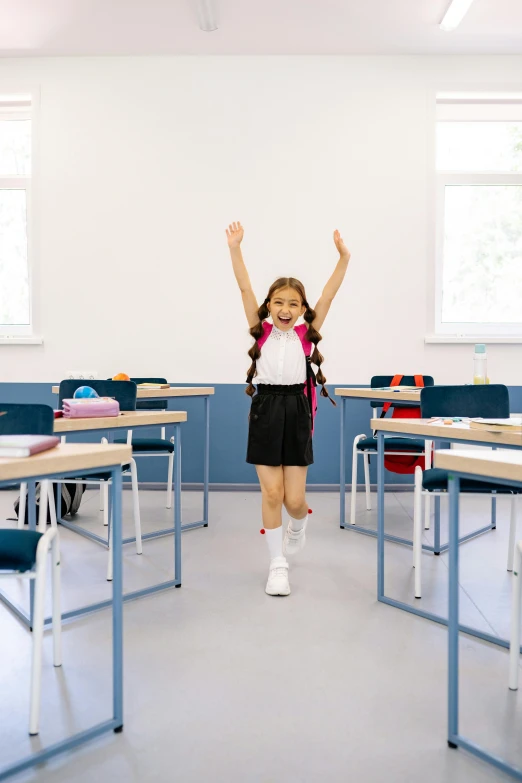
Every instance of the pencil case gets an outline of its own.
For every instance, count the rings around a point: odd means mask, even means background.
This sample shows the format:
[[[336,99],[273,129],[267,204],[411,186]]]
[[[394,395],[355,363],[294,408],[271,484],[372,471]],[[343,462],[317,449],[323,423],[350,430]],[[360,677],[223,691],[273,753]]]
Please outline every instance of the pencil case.
[[[120,407],[117,400],[110,398],[96,398],[94,399],[65,399],[62,401],[64,418],[85,418],[108,417],[117,417],[120,413]]]

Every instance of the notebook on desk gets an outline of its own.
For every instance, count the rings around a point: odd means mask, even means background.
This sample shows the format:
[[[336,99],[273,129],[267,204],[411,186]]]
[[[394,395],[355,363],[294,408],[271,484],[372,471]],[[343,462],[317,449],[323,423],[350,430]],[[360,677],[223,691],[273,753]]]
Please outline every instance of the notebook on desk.
[[[394,392],[407,391],[418,391],[419,393],[423,390],[421,387],[401,385],[391,387],[375,387],[370,389],[369,391],[390,391]]]
[[[166,383],[165,384],[161,383],[141,383],[137,385],[138,390],[139,389],[168,389],[170,388],[170,384]]]
[[[490,419],[476,418],[470,420],[470,427],[474,429],[479,429],[494,432],[501,432],[522,433],[522,418],[511,417],[513,418],[501,419]]]
[[[12,435],[0,436],[0,457],[24,458],[55,448],[59,443],[59,438],[55,436]]]

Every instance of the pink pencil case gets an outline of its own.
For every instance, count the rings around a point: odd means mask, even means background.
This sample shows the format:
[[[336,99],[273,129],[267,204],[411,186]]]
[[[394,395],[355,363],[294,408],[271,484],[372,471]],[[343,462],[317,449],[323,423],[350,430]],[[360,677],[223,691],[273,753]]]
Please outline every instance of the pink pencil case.
[[[120,407],[117,400],[110,398],[95,398],[93,399],[65,399],[62,401],[64,418],[85,418],[108,417],[117,417],[120,413]]]

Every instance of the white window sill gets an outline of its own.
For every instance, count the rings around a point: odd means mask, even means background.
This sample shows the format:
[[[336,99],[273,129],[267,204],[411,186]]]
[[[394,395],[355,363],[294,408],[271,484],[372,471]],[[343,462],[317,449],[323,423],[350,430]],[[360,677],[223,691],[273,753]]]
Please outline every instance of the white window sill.
[[[522,344],[522,335],[515,336],[487,335],[478,335],[472,336],[454,335],[430,334],[425,336],[424,344],[474,344],[478,343],[493,344]]]
[[[0,335],[0,345],[39,345],[43,344],[43,336],[34,335],[30,336],[24,336],[20,335],[12,336]]]

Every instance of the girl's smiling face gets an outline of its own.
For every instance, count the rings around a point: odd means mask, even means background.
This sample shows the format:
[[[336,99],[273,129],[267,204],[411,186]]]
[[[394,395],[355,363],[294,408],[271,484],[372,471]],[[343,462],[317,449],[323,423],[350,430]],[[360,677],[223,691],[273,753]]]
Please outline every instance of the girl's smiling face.
[[[267,306],[272,317],[275,326],[282,331],[288,331],[293,328],[299,317],[303,315],[306,309],[299,294],[295,289],[287,287],[275,291]]]

